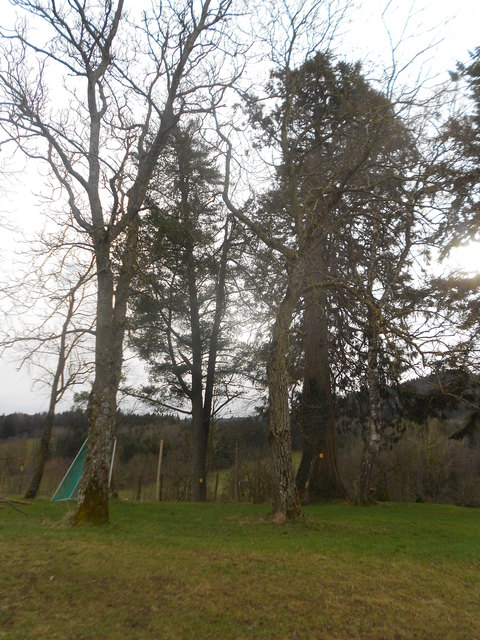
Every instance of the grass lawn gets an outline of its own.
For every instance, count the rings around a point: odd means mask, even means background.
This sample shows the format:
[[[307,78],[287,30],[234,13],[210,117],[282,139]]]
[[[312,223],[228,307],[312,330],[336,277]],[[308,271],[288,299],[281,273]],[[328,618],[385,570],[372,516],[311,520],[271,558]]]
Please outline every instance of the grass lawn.
[[[26,516],[5,505],[0,510],[0,639],[142,640],[260,638],[336,639],[480,639],[480,510],[421,504],[390,504],[367,508],[337,505],[307,507],[304,522],[288,525],[272,524],[267,518],[268,506],[169,503],[151,504],[112,503],[110,526],[73,529],[68,525],[68,506],[36,501],[25,508]]]

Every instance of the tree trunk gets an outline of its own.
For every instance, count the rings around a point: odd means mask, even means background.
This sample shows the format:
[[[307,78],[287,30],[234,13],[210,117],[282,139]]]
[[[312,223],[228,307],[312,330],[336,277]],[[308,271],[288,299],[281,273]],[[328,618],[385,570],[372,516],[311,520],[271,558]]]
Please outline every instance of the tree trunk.
[[[202,398],[193,398],[192,403],[193,448],[193,477],[192,498],[194,502],[205,502],[207,498],[206,487],[206,463],[208,435],[208,429],[204,422],[204,416],[201,402]]]
[[[225,294],[227,271],[228,258],[231,244],[230,227],[230,222],[228,218],[225,223],[223,244],[219,267],[218,279],[216,284],[215,307],[214,317],[210,337],[208,353],[207,369],[205,381],[203,412],[203,427],[202,432],[203,440],[202,444],[203,466],[203,482],[200,493],[200,499],[206,501],[207,497],[206,484],[208,443],[213,410],[213,398],[216,380],[216,372],[217,358],[222,322],[225,310]]]
[[[108,494],[108,481],[110,454],[113,443],[114,424],[116,409],[116,386],[98,374],[90,396],[87,410],[88,426],[88,439],[85,464],[79,491],[79,504],[74,520],[75,525],[87,521],[93,524],[103,524],[109,521]]]
[[[313,501],[320,501],[341,499],[346,497],[346,492],[339,475],[336,439],[336,432],[329,360],[329,341],[326,308],[327,302],[326,289],[319,282],[318,286],[311,286],[305,294],[304,331],[304,352],[305,362],[302,404],[300,411],[302,438],[302,456],[296,479],[297,486],[300,496],[304,499],[308,498]],[[319,280],[317,272],[311,276]]]
[[[185,251],[184,258],[186,265],[189,297],[191,344],[192,351],[191,388],[192,422],[193,434],[193,475],[192,498],[194,502],[206,502],[206,460],[209,423],[205,425],[204,418],[203,395],[203,378],[202,371],[203,367],[202,340],[199,305],[194,252],[194,232],[189,210],[188,193],[184,193],[184,202]]]
[[[116,408],[116,390],[109,384],[99,389],[99,379],[95,384],[90,397],[87,411],[88,423],[88,440],[85,464],[79,491],[79,504],[74,519],[74,524],[80,524],[84,522],[95,524],[105,524],[109,522],[108,482],[110,455],[113,444],[114,423]]]
[[[193,500],[205,502],[207,498],[207,461],[208,445],[213,406],[213,396],[215,384],[216,365],[222,318],[224,314],[225,304],[225,289],[228,255],[230,246],[229,233],[229,219],[225,224],[224,238],[219,267],[219,273],[216,287],[214,319],[211,331],[208,352],[207,369],[205,379],[205,386],[203,390],[203,379],[202,340],[200,322],[200,309],[194,264],[193,243],[193,230],[187,225],[190,240],[186,239],[187,265],[191,322],[192,350],[192,403],[193,441]]]
[[[48,458],[50,449],[50,442],[55,412],[50,410],[47,414],[46,419],[41,438],[39,450],[36,462],[35,470],[28,489],[25,495],[25,499],[34,499],[36,496],[39,490],[46,462]]]
[[[267,360],[267,378],[269,394],[269,442],[272,454],[274,478],[273,513],[281,512],[289,520],[298,518],[301,514],[300,502],[295,481],[292,456],[287,367],[288,333],[294,308],[298,298],[289,290],[278,310],[276,321],[272,329],[272,335]]]
[[[355,503],[367,504],[372,501],[371,490],[373,468],[380,448],[382,424],[378,361],[379,339],[377,326],[378,322],[373,311],[369,316],[369,320],[367,332],[368,348],[368,375],[367,373],[370,412],[364,450],[357,483],[357,494],[355,498]]]
[[[67,358],[67,332],[74,313],[76,291],[80,288],[84,281],[84,277],[81,277],[76,285],[69,291],[69,302],[60,337],[59,351],[56,369],[53,378],[50,394],[49,408],[47,413],[45,425],[42,433],[36,466],[29,488],[24,496],[28,499],[34,499],[39,490],[46,462],[49,456],[50,442],[57,402],[61,399],[66,389],[61,383],[64,373],[65,366]]]
[[[116,399],[121,373],[123,341],[123,333],[115,322],[114,309],[113,276],[108,244],[97,245],[97,316],[95,350],[95,379],[87,407],[88,439],[84,469],[78,495],[78,508],[74,518],[74,524],[80,524],[86,521],[95,524],[103,524],[109,521],[108,496],[108,481],[110,454],[112,449],[116,408]]]

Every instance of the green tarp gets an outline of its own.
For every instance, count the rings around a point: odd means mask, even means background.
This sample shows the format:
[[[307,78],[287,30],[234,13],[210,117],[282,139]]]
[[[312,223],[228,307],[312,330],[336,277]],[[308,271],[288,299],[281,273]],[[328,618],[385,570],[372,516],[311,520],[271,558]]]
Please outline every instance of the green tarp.
[[[85,460],[87,439],[85,441],[61,482],[51,499],[51,501],[65,501],[75,499],[77,498],[79,485],[82,476]]]

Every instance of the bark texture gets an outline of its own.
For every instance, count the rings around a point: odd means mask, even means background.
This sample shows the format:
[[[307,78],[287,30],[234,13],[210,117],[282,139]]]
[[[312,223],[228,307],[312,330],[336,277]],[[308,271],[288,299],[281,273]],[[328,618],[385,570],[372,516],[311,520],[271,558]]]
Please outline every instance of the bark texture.
[[[95,524],[107,523],[109,519],[108,496],[108,481],[109,459],[113,441],[117,393],[121,375],[123,348],[123,339],[126,309],[124,313],[114,307],[114,292],[112,267],[108,249],[105,243],[97,243],[97,318],[95,352],[95,378],[87,407],[88,439],[85,464],[78,497],[79,504],[74,519],[74,524],[80,524],[86,521]],[[117,287],[117,304],[122,305],[121,297]]]
[[[127,230],[116,286],[114,288],[113,263],[110,255],[111,245],[107,232],[101,231],[97,232],[95,240],[97,275],[97,316],[95,347],[95,378],[87,407],[88,439],[84,470],[79,490],[78,508],[74,518],[74,524],[80,524],[86,521],[95,524],[106,524],[109,519],[108,496],[108,475],[114,434],[118,387],[120,383],[123,359],[123,345],[125,330],[128,295],[136,264],[139,220],[134,218]]]
[[[94,524],[106,524],[109,520],[108,482],[109,466],[109,457],[113,443],[114,421],[116,406],[116,394],[113,396],[111,388],[101,390],[94,390],[91,395],[87,411],[88,419],[88,443],[85,464],[78,497],[79,505],[74,517],[74,524],[78,525],[87,522]]]
[[[316,257],[317,270],[309,274],[308,281],[310,285],[305,294],[304,329],[304,355],[305,359],[304,380],[300,418],[302,434],[302,457],[296,478],[297,488],[302,499],[316,501],[334,500],[346,497],[346,492],[339,474],[336,440],[336,429],[329,360],[329,347],[326,288],[322,285],[320,277],[322,271],[321,258]]]
[[[273,513],[283,513],[287,520],[292,520],[301,516],[300,500],[295,482],[295,476],[292,461],[288,374],[287,369],[288,334],[294,308],[298,298],[289,290],[278,310],[276,321],[272,329],[272,336],[267,361],[267,378],[269,394],[269,440],[272,456],[275,483],[273,501]]]

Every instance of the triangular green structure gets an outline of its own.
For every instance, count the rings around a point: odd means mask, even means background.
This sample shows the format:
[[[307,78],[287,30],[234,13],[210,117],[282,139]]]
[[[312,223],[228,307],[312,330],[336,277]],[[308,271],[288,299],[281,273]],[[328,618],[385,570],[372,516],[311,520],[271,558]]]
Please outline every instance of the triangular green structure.
[[[59,501],[67,501],[77,498],[80,481],[82,477],[86,454],[86,450],[87,438],[66,473],[57,489],[51,499],[52,502]]]

